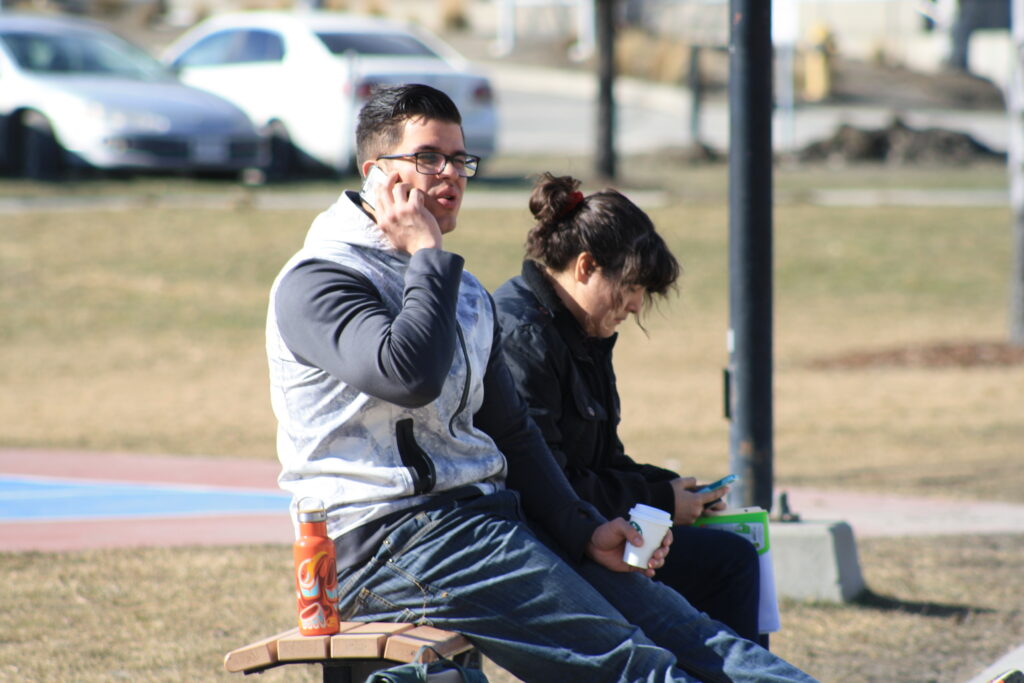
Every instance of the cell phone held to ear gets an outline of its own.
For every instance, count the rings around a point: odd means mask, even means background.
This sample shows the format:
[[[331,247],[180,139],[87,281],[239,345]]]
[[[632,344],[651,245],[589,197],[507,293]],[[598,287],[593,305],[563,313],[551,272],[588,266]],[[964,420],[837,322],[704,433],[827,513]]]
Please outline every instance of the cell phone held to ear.
[[[376,188],[387,184],[388,176],[376,165],[372,165],[360,191],[360,196],[363,202],[372,208],[375,208],[376,198]]]

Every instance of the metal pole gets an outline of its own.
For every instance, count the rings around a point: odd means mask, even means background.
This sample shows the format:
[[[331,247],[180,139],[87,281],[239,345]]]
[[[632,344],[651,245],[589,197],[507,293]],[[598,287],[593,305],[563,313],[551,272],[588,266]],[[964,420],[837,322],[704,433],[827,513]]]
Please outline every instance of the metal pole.
[[[577,41],[570,51],[570,58],[576,61],[582,61],[591,57],[595,49],[595,13],[594,0],[579,0],[577,12]]]
[[[792,157],[796,153],[795,132],[795,66],[796,46],[798,41],[800,9],[797,4],[797,0],[774,0],[772,15],[771,39],[777,64],[775,71],[777,95],[781,125],[780,129],[782,140],[781,148],[787,156]]]
[[[511,53],[516,41],[516,15],[515,0],[498,0],[497,19],[497,33],[493,51],[500,56],[505,56]]]
[[[596,15],[596,32],[598,59],[598,85],[596,157],[596,171],[598,176],[606,180],[614,180],[616,176],[616,159],[614,135],[615,121],[615,106],[613,89],[614,79],[614,0],[597,0],[595,5]]]
[[[690,91],[690,141],[693,148],[698,148],[703,144],[700,124],[703,99],[703,84],[701,76],[700,61],[701,47],[694,43],[689,50],[689,66],[687,80]]]
[[[771,509],[773,494],[773,447],[772,212],[772,60],[770,0],[730,0],[729,134],[729,231],[730,311],[728,388],[729,394],[731,471],[741,477],[730,493],[731,504]]]
[[[1009,315],[1010,342],[1015,345],[1024,346],[1024,75],[1021,60],[1024,55],[1024,0],[1013,0],[1011,7],[1011,30],[1017,55],[1015,60],[1006,98],[1010,124],[1010,143],[1008,153],[1008,169],[1010,177],[1010,194],[1013,219],[1013,247]]]

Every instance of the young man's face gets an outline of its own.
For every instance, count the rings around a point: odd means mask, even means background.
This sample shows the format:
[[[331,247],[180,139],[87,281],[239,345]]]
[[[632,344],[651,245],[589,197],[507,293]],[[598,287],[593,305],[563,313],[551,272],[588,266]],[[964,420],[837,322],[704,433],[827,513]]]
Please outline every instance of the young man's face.
[[[459,175],[452,163],[448,163],[440,173],[431,175],[418,173],[414,158],[383,160],[376,162],[389,172],[398,172],[401,182],[408,183],[425,194],[425,208],[437,219],[442,235],[454,230],[467,180]],[[465,154],[462,130],[459,124],[419,118],[405,121],[402,139],[394,150],[389,150],[386,154],[411,154],[423,151],[439,152],[446,155]]]

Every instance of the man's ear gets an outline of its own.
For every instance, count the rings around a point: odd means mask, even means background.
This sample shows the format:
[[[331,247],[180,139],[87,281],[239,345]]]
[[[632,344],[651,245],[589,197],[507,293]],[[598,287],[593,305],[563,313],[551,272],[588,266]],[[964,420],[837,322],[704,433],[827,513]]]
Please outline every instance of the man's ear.
[[[375,160],[369,159],[363,162],[360,167],[361,174],[363,178],[366,178],[369,172],[370,168],[376,164]]]
[[[576,258],[574,268],[574,276],[577,282],[585,285],[598,267],[595,259],[589,252],[583,251]]]

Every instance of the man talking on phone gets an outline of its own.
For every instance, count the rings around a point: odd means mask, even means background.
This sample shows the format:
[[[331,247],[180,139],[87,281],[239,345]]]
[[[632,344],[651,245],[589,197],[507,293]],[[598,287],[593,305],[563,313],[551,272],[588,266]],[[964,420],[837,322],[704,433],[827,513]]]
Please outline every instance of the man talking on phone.
[[[407,85],[377,90],[362,110],[356,132],[358,161],[364,177],[376,166],[386,178],[365,193],[346,192],[313,222],[302,248],[284,267],[272,287],[267,329],[272,401],[279,424],[280,485],[293,494],[293,503],[309,495],[322,500],[328,509],[328,531],[337,546],[341,619],[417,622],[462,632],[489,658],[524,681],[571,681],[814,680],[694,609],[675,592],[649,580],[664,561],[671,538],[667,537],[645,570],[632,570],[621,560],[625,543],[641,544],[640,536],[621,518],[608,521],[573,493],[514,389],[498,348],[494,313],[489,294],[463,267],[463,258],[442,248],[444,236],[454,230],[467,183],[479,161],[465,150],[459,111],[444,93],[424,85]]]

